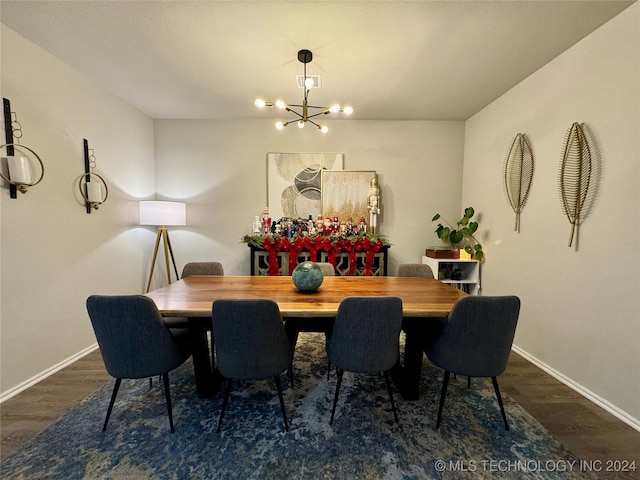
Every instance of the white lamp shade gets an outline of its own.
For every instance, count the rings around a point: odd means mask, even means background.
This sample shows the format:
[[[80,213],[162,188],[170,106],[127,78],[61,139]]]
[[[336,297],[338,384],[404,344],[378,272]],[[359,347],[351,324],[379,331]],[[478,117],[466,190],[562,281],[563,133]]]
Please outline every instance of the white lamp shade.
[[[139,208],[140,217],[139,221],[140,225],[169,226],[182,226],[186,225],[186,204],[181,202],[161,201],[139,201]]]

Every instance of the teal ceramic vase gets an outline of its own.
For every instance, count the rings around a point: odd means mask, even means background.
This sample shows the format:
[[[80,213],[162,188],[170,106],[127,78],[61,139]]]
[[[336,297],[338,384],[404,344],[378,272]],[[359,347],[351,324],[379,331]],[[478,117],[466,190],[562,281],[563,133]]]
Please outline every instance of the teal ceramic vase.
[[[295,286],[302,292],[314,292],[320,287],[323,281],[324,277],[322,270],[316,263],[310,261],[306,261],[297,265],[292,274],[292,279]]]

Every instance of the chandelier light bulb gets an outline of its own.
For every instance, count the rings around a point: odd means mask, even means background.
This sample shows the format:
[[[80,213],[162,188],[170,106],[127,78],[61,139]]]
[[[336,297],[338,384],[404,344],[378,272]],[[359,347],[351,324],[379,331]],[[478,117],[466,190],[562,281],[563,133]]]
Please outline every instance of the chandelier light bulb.
[[[259,108],[263,108],[266,106],[266,102],[262,99],[256,99],[255,102],[255,106]]]
[[[335,104],[331,106],[329,110],[332,113],[337,113],[339,112],[341,107],[340,106],[339,104]]]
[[[281,122],[279,121],[275,123],[275,126],[277,130],[282,130],[284,128],[284,124]]]
[[[351,115],[353,112],[353,108],[349,106],[343,108],[343,112],[347,115]]]
[[[300,120],[297,122],[298,128],[300,128],[301,129],[305,127],[305,122],[304,120]]]
[[[310,89],[314,87],[315,86],[313,78],[309,77],[308,77],[306,78],[305,79],[305,87],[308,89]]]
[[[285,110],[287,107],[287,105],[283,100],[279,99],[276,102],[276,107],[282,110]]]
[[[320,127],[320,129],[323,134],[326,134],[328,131],[328,127],[325,125],[324,125]]]

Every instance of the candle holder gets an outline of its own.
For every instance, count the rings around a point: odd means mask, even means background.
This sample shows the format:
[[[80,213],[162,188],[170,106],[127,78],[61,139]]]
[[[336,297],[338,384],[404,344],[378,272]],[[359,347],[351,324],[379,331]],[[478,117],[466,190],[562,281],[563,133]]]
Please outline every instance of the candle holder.
[[[78,183],[79,191],[85,202],[86,209],[86,213],[90,214],[92,210],[97,210],[99,206],[106,202],[109,193],[106,181],[99,175],[93,171],[96,165],[96,161],[93,149],[88,148],[88,141],[84,138],[84,148],[85,174],[80,177]]]
[[[5,149],[6,155],[2,157],[2,164],[0,170],[0,177],[9,184],[11,198],[17,198],[17,190],[24,194],[28,191],[28,187],[34,186],[41,182],[44,176],[44,165],[38,154],[32,149],[26,146],[19,144],[18,141],[22,136],[22,128],[18,121],[15,113],[11,111],[10,101],[3,97],[3,106],[5,129],[5,135],[6,143],[0,146],[0,150]],[[32,165],[36,164],[36,160],[39,165],[40,175],[36,178]],[[17,155],[15,151],[23,153],[23,155]]]

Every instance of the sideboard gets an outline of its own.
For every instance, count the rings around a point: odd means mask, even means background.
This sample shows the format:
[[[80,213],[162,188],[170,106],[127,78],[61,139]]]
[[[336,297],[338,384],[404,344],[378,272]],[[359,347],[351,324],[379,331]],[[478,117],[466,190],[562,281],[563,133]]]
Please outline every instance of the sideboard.
[[[386,276],[388,263],[387,259],[389,246],[380,246],[376,253],[363,251],[355,252],[339,252],[317,251],[315,262],[330,262],[334,260],[336,275],[354,275],[363,276],[367,275],[378,276]],[[265,276],[274,274],[274,269],[270,267],[270,260],[277,262],[277,274],[282,276],[291,275],[294,266],[302,262],[311,260],[311,252],[303,250],[294,252],[286,251],[271,252],[250,244],[250,271],[251,275]]]

